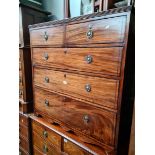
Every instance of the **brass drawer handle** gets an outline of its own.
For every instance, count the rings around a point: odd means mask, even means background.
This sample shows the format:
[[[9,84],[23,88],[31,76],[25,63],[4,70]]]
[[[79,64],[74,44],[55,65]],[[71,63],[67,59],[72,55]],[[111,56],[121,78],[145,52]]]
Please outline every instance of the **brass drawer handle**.
[[[47,77],[45,77],[45,82],[48,83],[49,83],[49,78]]]
[[[43,135],[45,139],[46,137],[47,139],[48,135],[47,131],[43,131]]]
[[[84,115],[83,118],[84,122],[87,123],[89,122],[89,116],[88,115]]]
[[[92,63],[93,59],[94,58],[90,55],[87,55],[85,58],[85,59],[88,64]]]
[[[48,40],[48,36],[46,30],[44,33],[44,38],[46,42]]]
[[[48,53],[44,53],[44,59],[47,60],[48,60],[49,56],[48,57]]]
[[[45,105],[48,106],[49,106],[49,101],[45,99]]]
[[[89,25],[89,29],[86,34],[87,38],[89,39],[93,38],[93,34],[92,25]]]
[[[86,84],[85,86],[85,90],[88,92],[92,91],[91,90],[91,85],[90,84]]]
[[[48,147],[45,145],[43,145],[43,152],[46,153],[48,152]]]

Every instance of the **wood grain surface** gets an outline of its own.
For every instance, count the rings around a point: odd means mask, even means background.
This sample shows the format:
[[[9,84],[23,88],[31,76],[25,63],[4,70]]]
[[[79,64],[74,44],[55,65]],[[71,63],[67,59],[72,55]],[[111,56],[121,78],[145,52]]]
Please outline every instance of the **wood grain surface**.
[[[115,129],[116,117],[115,113],[106,111],[107,110],[101,110],[100,108],[96,108],[93,106],[89,105],[85,103],[79,102],[70,98],[63,96],[58,95],[54,93],[50,93],[37,88],[35,88],[34,99],[34,105],[35,111],[41,112],[41,114],[43,114],[48,115],[48,116],[57,120],[63,124],[61,125],[65,125],[69,127],[75,131],[81,132],[97,140],[109,145],[114,145],[114,139]],[[45,100],[46,101],[50,102],[49,103],[48,107],[45,103]],[[88,117],[88,121],[83,118]]]
[[[39,136],[43,138],[44,140],[49,141],[50,144],[54,145],[54,146],[59,148],[60,150],[61,148],[61,136],[60,136],[54,132],[45,127],[38,123],[34,122],[32,124],[32,130],[36,132]],[[44,135],[45,133],[46,131],[46,135]]]
[[[52,67],[57,68],[68,70],[79,71],[91,73],[96,74],[103,74],[119,76],[120,72],[122,49],[122,47],[112,47],[110,48],[33,48],[32,51],[32,58],[33,64],[38,65],[44,66],[50,68]],[[87,61],[90,56],[92,59],[91,61]]]
[[[47,28],[35,30],[31,31],[30,35],[31,43],[32,46],[39,45],[37,46],[41,45],[45,46],[50,45],[50,46],[54,45],[58,45],[61,46],[63,44],[64,34],[64,27],[62,26],[57,27]],[[46,41],[44,37],[46,32],[46,35],[47,33],[48,38]]]
[[[107,43],[122,42],[124,41],[125,27],[125,25],[126,17],[121,16],[121,17],[110,18],[102,20],[98,20],[94,21],[70,25],[67,25],[66,30],[66,40],[67,44],[73,44],[71,45],[82,44],[89,44],[87,45],[94,43]],[[87,38],[86,34],[89,30],[89,27],[93,27],[91,29],[93,32],[93,37],[90,39]]]
[[[93,103],[108,107],[112,108],[117,109],[117,97],[118,93],[119,81],[111,79],[102,78],[86,76],[83,75],[73,74],[70,73],[57,71],[44,69],[38,68],[34,68],[34,85],[49,89],[49,90],[57,92],[62,92],[65,94],[69,94],[69,95],[74,97],[83,99]],[[90,85],[91,89],[90,93],[86,91],[86,85]],[[45,77],[47,79],[48,77],[49,81],[48,84],[45,80]]]

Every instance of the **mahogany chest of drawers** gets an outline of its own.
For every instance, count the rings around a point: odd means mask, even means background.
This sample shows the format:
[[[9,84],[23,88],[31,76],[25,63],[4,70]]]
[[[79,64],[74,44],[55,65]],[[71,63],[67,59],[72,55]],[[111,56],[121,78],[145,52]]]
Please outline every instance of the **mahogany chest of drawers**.
[[[81,143],[90,144],[89,148],[93,150],[92,154],[109,155],[120,154],[126,154],[128,143],[130,125],[131,121],[132,109],[134,94],[133,88],[134,84],[134,40],[133,31],[131,27],[132,20],[131,11],[131,7],[126,7],[88,15],[63,20],[31,25],[29,27],[30,32],[33,78],[33,89],[34,111],[37,116],[40,116],[51,124],[59,126],[67,133],[71,133],[78,137]],[[61,141],[62,136],[53,135],[56,142],[46,141],[44,137],[40,137],[33,128],[33,148],[34,152],[40,151],[44,144],[43,151],[47,151],[46,146],[58,148],[58,152],[53,154],[59,154],[62,150]],[[63,151],[73,155],[78,155],[74,153]],[[71,148],[65,144],[63,148]],[[44,128],[39,128],[41,133]],[[92,147],[96,146],[96,152]],[[99,153],[98,148],[103,151]],[[79,154],[88,154],[86,153],[78,153]],[[41,141],[39,144],[36,142]]]

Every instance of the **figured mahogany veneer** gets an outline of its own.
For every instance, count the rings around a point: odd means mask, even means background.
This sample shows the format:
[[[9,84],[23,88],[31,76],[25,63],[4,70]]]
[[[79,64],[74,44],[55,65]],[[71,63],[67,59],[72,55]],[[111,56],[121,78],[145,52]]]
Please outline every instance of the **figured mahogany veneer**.
[[[62,92],[65,94],[67,94],[76,98],[78,98],[91,102],[95,105],[96,104],[112,108],[117,109],[117,101],[118,93],[119,81],[111,79],[102,78],[86,76],[64,72],[57,71],[44,69],[36,68],[34,68],[34,85],[38,86],[57,92]],[[91,89],[89,93],[86,88],[85,89],[86,85],[90,85]],[[46,80],[47,78],[48,82]]]
[[[84,134],[88,135],[93,138],[100,141],[110,145],[114,145],[114,134],[116,121],[116,117],[115,113],[106,111],[107,110],[102,110],[99,108],[95,108],[95,107],[82,102],[77,101],[67,97],[58,95],[53,93],[50,93],[46,91],[44,91],[38,88],[35,88],[34,94],[35,110],[40,112],[40,113],[48,115],[49,118],[56,118],[60,124],[64,124],[69,127],[76,131],[76,130],[81,132]],[[88,120],[85,120],[85,117],[88,117]],[[48,105],[44,102],[48,101]]]
[[[78,146],[68,140],[64,138],[63,141],[63,148],[64,152],[68,155],[91,155],[91,154],[78,147]]]
[[[84,72],[93,73],[98,75],[99,74],[115,75],[118,76],[120,75],[120,71],[122,55],[122,47],[113,47],[109,48],[33,48],[32,53],[32,57],[33,65],[39,66],[37,65],[44,66],[50,68],[52,67],[67,70],[71,70],[79,72],[79,71]],[[87,60],[90,56],[92,60]]]

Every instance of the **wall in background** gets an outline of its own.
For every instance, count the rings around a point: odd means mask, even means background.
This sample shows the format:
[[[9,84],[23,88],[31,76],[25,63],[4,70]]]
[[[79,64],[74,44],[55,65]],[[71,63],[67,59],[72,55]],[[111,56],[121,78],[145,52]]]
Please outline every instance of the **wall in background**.
[[[44,0],[43,3],[43,8],[48,11],[52,13],[53,17],[53,19],[63,19],[64,17],[64,0]]]

